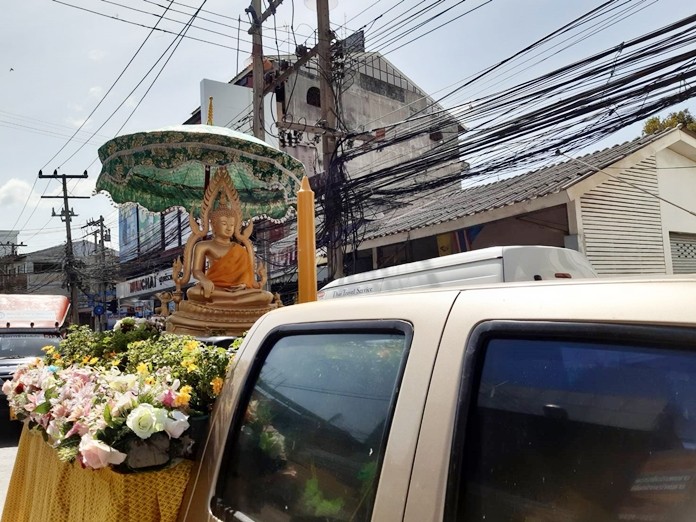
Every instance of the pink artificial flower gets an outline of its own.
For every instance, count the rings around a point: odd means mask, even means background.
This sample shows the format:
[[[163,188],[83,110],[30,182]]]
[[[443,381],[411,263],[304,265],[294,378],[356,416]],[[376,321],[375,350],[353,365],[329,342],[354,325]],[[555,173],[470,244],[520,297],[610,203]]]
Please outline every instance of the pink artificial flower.
[[[59,422],[55,419],[48,423],[48,425],[46,429],[46,433],[49,437],[55,441],[62,439],[61,432],[61,427]]]
[[[75,422],[70,430],[66,433],[65,438],[68,438],[76,434],[82,437],[88,433],[88,426],[80,422]]]
[[[85,466],[93,469],[97,469],[105,467],[111,464],[116,465],[120,464],[126,459],[127,455],[114,449],[103,442],[93,438],[87,434],[82,437],[79,447],[79,453],[81,457],[81,461]]]
[[[43,390],[40,390],[35,393],[27,393],[27,403],[25,406],[26,411],[33,412],[37,406],[45,402],[45,395]]]
[[[175,393],[171,389],[167,389],[158,399],[165,407],[172,408],[174,407],[175,397],[176,399]]]

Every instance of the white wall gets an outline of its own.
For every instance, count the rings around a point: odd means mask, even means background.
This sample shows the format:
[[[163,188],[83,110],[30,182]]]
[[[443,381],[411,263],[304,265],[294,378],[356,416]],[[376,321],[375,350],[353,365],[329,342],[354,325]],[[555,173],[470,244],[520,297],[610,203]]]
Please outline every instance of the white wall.
[[[213,125],[231,128],[252,135],[253,121],[251,117],[252,111],[252,98],[253,92],[252,88],[207,79],[203,79],[200,84],[201,104],[201,120],[203,124],[207,123],[209,99],[213,97]],[[264,125],[266,132],[265,142],[274,147],[278,148],[277,129],[272,125],[276,116],[275,97],[267,94],[264,98]]]
[[[696,234],[696,217],[668,202],[670,202],[696,213],[696,162],[669,149],[663,149],[656,154],[659,191],[662,201],[660,202],[664,242],[667,265],[667,273],[673,273],[669,239],[669,233],[674,232],[690,234]]]
[[[342,94],[341,113],[344,124],[352,131],[372,130],[400,122],[430,106],[432,101],[396,72],[385,62],[380,59],[369,60],[375,66],[362,72],[367,73],[381,72],[376,78],[397,86],[403,95],[403,101],[367,90],[360,86],[360,71],[349,71],[350,85]],[[384,150],[365,154],[349,162],[346,167],[353,178],[417,157],[436,146],[438,142],[431,140],[429,134],[424,134],[401,144],[389,147]],[[321,116],[321,109],[307,104],[307,92],[310,87],[319,87],[319,77],[304,69],[301,73],[292,77],[286,84],[287,121],[314,126]],[[415,179],[409,180],[409,184],[420,184],[428,178],[442,176],[463,170],[459,161],[452,165],[439,167],[431,172],[424,172]],[[316,171],[323,171],[321,148],[320,143],[316,148]],[[443,139],[454,139],[457,134],[454,124],[449,131],[443,134]],[[314,133],[305,133],[304,142],[312,140]],[[357,148],[363,143],[359,140],[355,140],[354,144]],[[379,69],[391,70],[392,74],[387,74]],[[292,148],[286,148],[286,152],[293,154]],[[394,135],[387,132],[386,140]],[[423,121],[419,121],[413,125],[421,125]]]

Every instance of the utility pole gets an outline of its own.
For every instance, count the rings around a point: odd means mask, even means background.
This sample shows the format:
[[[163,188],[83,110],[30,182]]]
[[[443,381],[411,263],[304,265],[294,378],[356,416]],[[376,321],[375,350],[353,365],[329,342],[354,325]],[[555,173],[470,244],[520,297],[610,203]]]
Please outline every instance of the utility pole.
[[[334,94],[332,84],[332,68],[331,45],[332,35],[330,26],[328,0],[317,0],[318,55],[320,86],[321,117],[324,129],[335,132],[337,123]],[[343,277],[343,256],[341,240],[343,227],[339,218],[331,233],[330,241],[327,248],[329,274],[335,279]],[[337,181],[330,176],[331,163],[336,151],[336,136],[331,132],[323,132],[322,137],[322,150],[324,174],[327,181],[328,190],[330,194],[336,194],[341,187],[329,186]]]
[[[67,243],[66,250],[66,268],[71,304],[71,322],[76,325],[79,324],[78,293],[78,280],[75,268],[71,229],[71,217],[77,217],[72,208],[69,208],[69,199],[89,199],[89,196],[69,196],[67,188],[67,179],[84,179],[88,177],[86,170],[82,175],[59,175],[55,169],[53,175],[43,175],[41,170],[37,176],[41,179],[58,179],[62,180],[63,196],[42,196],[42,198],[63,198],[63,208],[58,215],[52,208],[52,216],[55,217],[59,216],[66,224]]]
[[[252,0],[252,5],[245,10],[252,18],[252,25],[248,32],[252,35],[253,81],[253,132],[255,137],[265,141],[263,97],[289,78],[291,74],[295,73],[314,56],[318,56],[318,63],[320,79],[320,89],[321,121],[317,123],[316,129],[322,136],[322,152],[324,176],[328,183],[336,183],[329,176],[330,167],[336,150],[336,139],[341,134],[337,132],[337,122],[334,92],[332,86],[332,34],[330,25],[328,0],[316,0],[317,13],[318,43],[295,63],[267,84],[265,80],[263,61],[262,32],[261,28],[263,21],[273,13],[282,0],[273,0],[265,12],[260,14],[261,0]],[[342,224],[339,218],[331,236],[328,252],[329,269],[334,278],[343,277]],[[341,187],[329,187],[330,192],[337,195]],[[279,128],[290,127],[281,122],[275,122]],[[308,130],[305,124],[300,130]]]
[[[98,230],[94,232],[95,236],[95,245],[96,243],[96,236],[99,235],[100,269],[101,277],[99,280],[99,294],[101,301],[101,307],[102,313],[98,314],[98,331],[103,332],[106,328],[106,296],[107,286],[105,278],[106,276],[106,260],[105,237],[108,233],[108,229],[105,233],[105,225],[103,216],[100,215],[99,220],[89,220],[83,228],[90,227],[98,227]]]
[[[28,246],[22,243],[15,243],[8,241],[4,243],[0,243],[0,247],[10,247],[11,251],[11,253],[6,255],[11,256],[16,256],[17,254],[17,248],[20,247],[24,247]]]
[[[283,0],[275,0],[271,1],[267,10],[261,14],[262,4],[261,0],[252,0],[251,6],[244,11],[252,17],[252,24],[248,32],[252,35],[252,57],[253,61],[252,68],[253,83],[252,87],[253,133],[256,138],[265,141],[264,95],[265,79],[262,34],[262,22],[275,13],[277,6],[281,4]],[[268,260],[268,234],[264,231],[259,231],[263,241],[264,249],[263,257]],[[267,281],[267,291],[270,285]]]
[[[3,248],[3,255],[0,259],[0,293],[24,293],[28,291],[27,284],[20,285],[21,279],[15,277],[14,269],[10,272],[7,267],[18,257],[17,247],[26,247],[25,243],[16,243],[9,241],[4,243],[0,243],[0,247],[9,247],[9,253],[4,253],[8,251]]]
[[[252,6],[245,10],[252,18],[252,25],[249,31],[252,35],[253,83],[252,105],[253,109],[253,133],[255,137],[265,141],[264,112],[263,100],[264,96],[263,90],[265,81],[264,76],[263,51],[262,40],[262,21],[259,15],[262,8],[262,4],[261,0],[252,0]]]

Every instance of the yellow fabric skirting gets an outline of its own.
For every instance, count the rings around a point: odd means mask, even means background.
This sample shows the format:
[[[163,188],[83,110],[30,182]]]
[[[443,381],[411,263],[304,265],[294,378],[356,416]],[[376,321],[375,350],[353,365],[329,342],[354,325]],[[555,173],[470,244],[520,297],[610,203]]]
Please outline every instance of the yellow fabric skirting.
[[[25,428],[22,433],[2,515],[1,522],[158,522],[175,522],[193,462],[185,460],[170,468],[156,471],[128,474],[117,473],[107,468],[97,470],[83,469],[77,462],[69,463],[61,462],[57,457],[55,450],[45,443],[40,435]]]

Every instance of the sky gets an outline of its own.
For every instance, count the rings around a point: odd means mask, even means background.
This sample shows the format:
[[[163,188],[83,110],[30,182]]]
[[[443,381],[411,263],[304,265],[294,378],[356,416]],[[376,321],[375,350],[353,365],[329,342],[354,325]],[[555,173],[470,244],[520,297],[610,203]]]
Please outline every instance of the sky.
[[[65,243],[65,224],[51,213],[62,210],[62,200],[40,197],[62,195],[61,182],[38,178],[38,172],[80,175],[86,170],[89,178],[68,181],[71,196],[92,196],[101,165],[96,150],[108,140],[119,135],[183,123],[199,105],[199,85],[202,78],[226,82],[250,61],[248,3],[231,0],[209,0],[154,82],[167,57],[160,59],[165,50],[176,45],[176,35],[203,0],[51,0],[5,0],[0,18],[0,207],[3,217],[0,230],[19,230],[20,254]],[[415,13],[422,0],[331,0],[330,22],[339,38],[362,28],[366,30],[366,50],[382,52],[391,63],[426,92],[437,98],[470,76],[498,62],[604,2],[592,0],[441,0],[441,8],[452,8],[436,21],[391,43],[387,38],[399,35],[397,30],[384,25],[401,13]],[[692,3],[682,0],[624,0],[632,14],[579,43],[570,45],[539,63],[508,73],[468,94],[473,96],[492,92],[641,35],[693,14]],[[315,45],[316,13],[310,0],[284,0],[263,26],[265,54],[291,53],[297,44]],[[106,245],[118,249],[118,211],[107,195],[99,194],[87,199],[74,199],[69,202],[74,212],[72,240],[83,239],[90,230],[85,223],[103,216],[114,242]],[[610,137],[607,146],[640,136],[641,125],[636,124]],[[171,6],[158,28],[148,36],[166,6]]]

